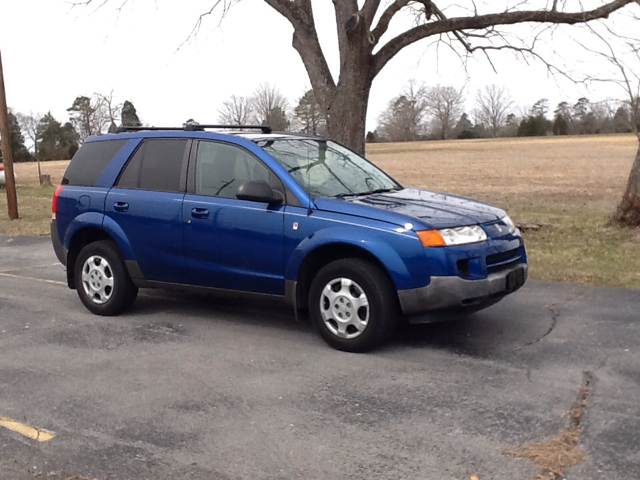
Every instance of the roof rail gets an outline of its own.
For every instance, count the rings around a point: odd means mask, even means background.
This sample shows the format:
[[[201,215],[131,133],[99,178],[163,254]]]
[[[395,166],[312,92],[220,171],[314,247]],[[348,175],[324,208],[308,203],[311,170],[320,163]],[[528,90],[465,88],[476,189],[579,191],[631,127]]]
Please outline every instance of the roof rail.
[[[203,131],[206,129],[232,129],[237,130],[254,129],[258,129],[267,134],[272,132],[271,127],[266,125],[224,125],[202,124],[189,123],[191,124],[186,124],[182,127],[156,127],[134,126],[121,126],[117,128],[116,133],[120,133],[132,131],[142,131],[147,130],[156,131],[160,130],[179,131]]]
[[[258,129],[262,131],[262,133],[271,133],[272,131],[271,127],[267,125],[239,125],[217,124],[203,124],[191,123],[184,126],[184,130],[191,131],[201,131],[205,129]]]

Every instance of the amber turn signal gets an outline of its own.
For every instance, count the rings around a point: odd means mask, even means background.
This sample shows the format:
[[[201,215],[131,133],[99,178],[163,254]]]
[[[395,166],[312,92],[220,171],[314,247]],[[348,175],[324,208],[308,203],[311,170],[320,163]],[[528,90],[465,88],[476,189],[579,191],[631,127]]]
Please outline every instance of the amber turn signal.
[[[441,246],[445,246],[446,244],[442,236],[438,230],[421,230],[416,232],[423,246],[428,247]]]

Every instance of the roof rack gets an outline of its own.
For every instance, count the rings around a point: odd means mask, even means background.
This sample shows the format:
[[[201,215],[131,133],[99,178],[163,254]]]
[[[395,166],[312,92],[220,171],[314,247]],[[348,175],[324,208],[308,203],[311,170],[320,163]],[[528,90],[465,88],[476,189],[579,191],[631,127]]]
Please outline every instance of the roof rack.
[[[266,125],[227,125],[205,124],[199,124],[186,124],[182,127],[155,127],[133,126],[121,126],[117,128],[116,133],[120,133],[132,131],[142,131],[147,130],[156,131],[160,130],[181,131],[203,131],[206,129],[232,129],[237,130],[258,129],[267,134],[272,132],[271,127]]]

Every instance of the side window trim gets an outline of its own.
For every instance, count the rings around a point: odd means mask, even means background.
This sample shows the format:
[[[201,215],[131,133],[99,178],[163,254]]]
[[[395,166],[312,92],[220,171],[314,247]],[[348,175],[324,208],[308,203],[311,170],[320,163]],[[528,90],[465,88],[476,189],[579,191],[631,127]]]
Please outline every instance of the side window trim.
[[[258,157],[254,153],[240,145],[234,143],[215,140],[204,139],[194,140],[189,157],[187,175],[187,193],[196,195],[196,171],[197,155],[200,143],[205,142],[231,146],[241,150],[260,163],[268,170],[270,177],[276,179],[280,188],[281,193],[285,196],[283,205],[289,205],[288,199],[291,194],[285,186],[281,179]],[[271,180],[269,183],[272,184]]]
[[[180,191],[184,194],[187,190],[188,166],[191,152],[195,143],[193,139],[188,139],[183,156],[180,177]]]
[[[119,186],[119,185],[123,175],[135,157],[139,152],[143,155],[146,142],[146,139],[143,139],[138,145],[131,153],[129,157],[122,167],[120,173],[119,173],[113,187],[119,188],[123,188]],[[137,174],[136,182],[139,186],[140,180],[140,173],[141,169],[139,167]]]

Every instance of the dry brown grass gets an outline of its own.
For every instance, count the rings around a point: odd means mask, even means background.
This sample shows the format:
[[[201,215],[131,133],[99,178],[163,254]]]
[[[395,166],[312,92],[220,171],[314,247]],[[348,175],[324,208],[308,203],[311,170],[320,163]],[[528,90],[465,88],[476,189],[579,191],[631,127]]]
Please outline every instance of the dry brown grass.
[[[18,163],[14,165],[15,170],[18,177],[18,183],[21,185],[38,186],[39,184],[36,162],[30,162],[26,163]],[[68,160],[60,160],[58,161],[53,161],[41,162],[41,170],[42,174],[47,174],[51,175],[52,185],[59,185],[65,170],[69,162]]]
[[[612,209],[620,199],[637,149],[637,139],[632,135],[602,135],[591,136],[460,140],[390,144],[367,144],[367,156],[406,185],[471,195],[500,204],[521,203],[574,206],[588,205],[598,209]]]
[[[584,461],[586,457],[583,450],[577,445],[582,433],[582,428],[575,426],[569,426],[551,439],[533,443],[528,443],[524,445],[510,449],[503,453],[513,458],[531,459],[540,468],[545,471],[529,480],[555,480],[562,476],[566,467],[578,465]]]
[[[406,185],[471,195],[498,203],[524,203],[572,206],[588,205],[598,209],[611,209],[619,201],[637,149],[637,139],[632,135],[602,135],[596,136],[525,138],[460,140],[379,144],[367,144],[367,156],[373,161]],[[20,163],[15,165],[20,184],[38,185],[36,163]],[[69,161],[41,162],[42,173],[52,175],[52,185],[58,185]]]
[[[554,437],[548,440],[533,443],[529,443],[506,450],[502,453],[512,458],[530,459],[543,471],[529,480],[556,480],[563,476],[565,468],[582,463],[586,458],[584,451],[577,445],[583,432],[580,425],[590,392],[590,384],[593,375],[586,371],[583,383],[580,387],[576,406],[569,413],[570,423]]]

